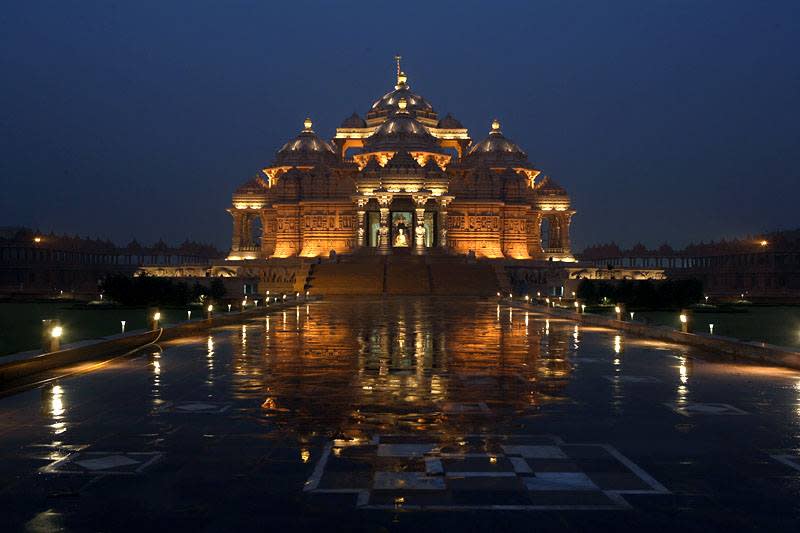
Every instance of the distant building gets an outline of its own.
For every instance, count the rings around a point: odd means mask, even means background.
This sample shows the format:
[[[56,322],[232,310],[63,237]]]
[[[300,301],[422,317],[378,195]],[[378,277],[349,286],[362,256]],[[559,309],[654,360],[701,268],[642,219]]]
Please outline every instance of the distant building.
[[[214,259],[220,259],[222,254],[213,247],[188,241],[177,247],[171,247],[160,241],[152,246],[143,246],[134,240],[125,247],[118,247],[113,242],[64,235],[44,234],[22,227],[0,228],[0,296],[13,294],[44,295],[77,294],[96,294],[98,285],[107,275],[114,273],[134,274],[142,266],[169,266],[174,268],[183,265],[210,265]]]
[[[729,241],[692,244],[678,251],[665,244],[657,249],[648,249],[640,244],[625,250],[613,243],[588,247],[578,258],[597,267],[632,268],[642,267],[653,268],[663,268],[669,278],[676,279],[694,278],[703,282],[706,293],[711,296],[720,297],[753,299],[764,301],[798,301],[800,297],[800,230],[774,232],[760,236]]]

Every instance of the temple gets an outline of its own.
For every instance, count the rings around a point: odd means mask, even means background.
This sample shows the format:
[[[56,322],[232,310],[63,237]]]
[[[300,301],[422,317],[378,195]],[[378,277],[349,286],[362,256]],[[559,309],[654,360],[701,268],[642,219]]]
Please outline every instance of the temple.
[[[316,135],[311,119],[306,119],[300,133],[278,150],[272,163],[234,191],[230,213],[234,222],[229,261],[353,254],[469,255],[477,258],[573,261],[569,236],[571,218],[574,214],[567,191],[534,167],[523,150],[503,134],[499,121],[494,120],[486,138],[474,144],[466,127],[449,114],[440,119],[430,102],[412,91],[405,73],[401,71],[398,58],[396,86],[373,103],[364,118],[355,113],[344,120],[330,142]]]

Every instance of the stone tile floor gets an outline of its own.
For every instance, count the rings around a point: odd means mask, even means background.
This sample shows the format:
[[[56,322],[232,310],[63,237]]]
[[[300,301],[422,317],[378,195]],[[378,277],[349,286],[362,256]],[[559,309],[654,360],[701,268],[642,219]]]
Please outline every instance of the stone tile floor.
[[[0,399],[0,531],[272,530],[415,531],[556,530],[719,531],[800,530],[800,373],[742,364],[703,353],[499,306],[493,301],[413,298],[319,302],[163,346],[160,350]]]

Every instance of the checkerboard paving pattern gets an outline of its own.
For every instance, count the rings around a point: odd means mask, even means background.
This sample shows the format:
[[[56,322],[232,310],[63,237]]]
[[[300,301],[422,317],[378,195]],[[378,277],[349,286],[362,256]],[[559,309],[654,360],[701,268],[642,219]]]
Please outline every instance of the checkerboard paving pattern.
[[[78,452],[50,463],[41,469],[42,473],[53,474],[113,475],[135,475],[140,474],[162,458],[162,454],[158,452],[101,452]]]
[[[328,443],[303,490],[311,495],[354,494],[356,507],[367,509],[460,510],[605,510],[626,509],[630,507],[624,496],[628,494],[669,494],[668,490],[631,461],[607,444],[566,443],[554,436],[467,435],[459,438],[389,435],[380,435],[368,440],[352,441],[336,440]]]

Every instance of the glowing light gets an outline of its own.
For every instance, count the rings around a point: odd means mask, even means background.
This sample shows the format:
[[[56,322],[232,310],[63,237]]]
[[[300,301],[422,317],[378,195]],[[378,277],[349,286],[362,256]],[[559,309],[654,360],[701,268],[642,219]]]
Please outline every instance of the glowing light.
[[[759,244],[763,247],[765,247],[769,244],[768,241],[764,240],[761,240]]]
[[[528,302],[529,300],[529,296],[527,295],[525,295],[525,301]]]
[[[614,338],[614,350],[617,354],[621,353],[622,347],[622,345],[621,336],[617,335]]]
[[[713,334],[714,329],[714,325],[713,323],[709,323],[709,332],[712,336]]]
[[[680,314],[679,319],[681,323],[685,324],[688,322],[688,318],[686,314]]]
[[[62,336],[63,332],[63,328],[60,326],[56,326],[51,329],[51,337],[55,338],[59,338]]]
[[[210,314],[213,310],[213,305],[211,304],[210,303],[207,307],[207,310]]]
[[[584,312],[585,312],[586,305],[584,304],[582,304],[581,307],[581,311]]]
[[[156,312],[155,314],[154,312],[153,318],[155,321],[159,321],[161,317],[161,313],[160,312]]]
[[[121,325],[121,333],[123,334],[125,333],[126,321],[124,320],[122,320],[120,321]]]
[[[228,312],[232,311],[231,310],[232,305],[230,304],[228,304],[227,309],[228,307]]]
[[[493,456],[492,455],[489,459],[490,464],[496,464],[497,462],[497,457]]]
[[[300,455],[301,460],[303,463],[307,463],[310,459],[311,455],[309,450],[305,449],[302,449]]]
[[[508,298],[510,299],[514,298],[513,297],[512,293],[509,293]]]
[[[574,307],[577,309],[578,309],[580,305],[579,302],[575,301],[574,303]]]
[[[633,311],[629,313],[630,315],[631,320],[635,319],[634,318],[635,312],[634,313]]]
[[[187,313],[187,320],[191,320],[191,310],[188,310]]]
[[[41,242],[42,241],[41,237],[38,237],[38,236],[33,239],[36,244],[37,242],[37,244]]]
[[[615,313],[619,314],[620,312],[621,314],[621,308],[619,306],[615,306],[614,309]]]

